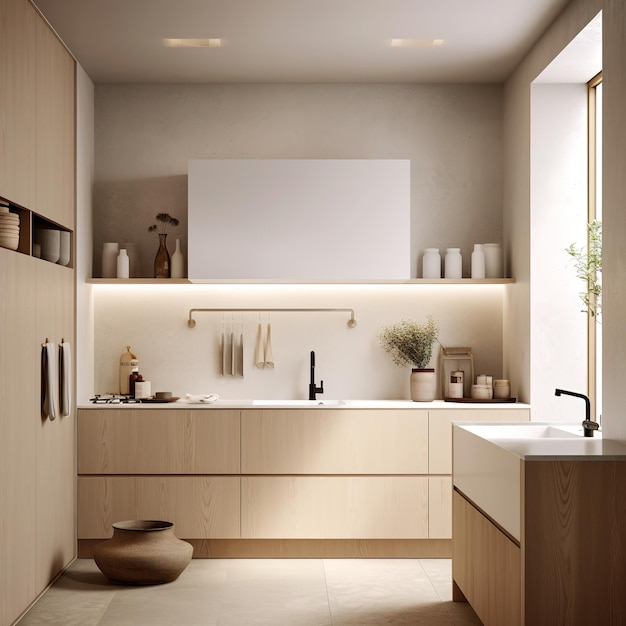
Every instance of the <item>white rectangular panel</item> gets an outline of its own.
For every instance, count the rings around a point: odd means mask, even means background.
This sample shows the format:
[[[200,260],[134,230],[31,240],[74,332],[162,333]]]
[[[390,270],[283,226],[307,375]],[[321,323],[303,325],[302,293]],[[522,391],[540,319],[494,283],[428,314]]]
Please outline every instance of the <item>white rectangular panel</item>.
[[[404,160],[297,160],[189,160],[189,198],[189,278],[196,281],[222,279],[329,280],[410,279],[410,161]]]

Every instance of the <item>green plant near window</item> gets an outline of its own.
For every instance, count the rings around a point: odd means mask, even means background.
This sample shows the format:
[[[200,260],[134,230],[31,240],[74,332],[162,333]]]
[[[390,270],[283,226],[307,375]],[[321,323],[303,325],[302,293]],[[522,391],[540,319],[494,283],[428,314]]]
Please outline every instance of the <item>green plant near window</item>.
[[[573,259],[577,277],[584,281],[586,285],[586,290],[580,293],[580,297],[584,304],[583,312],[587,312],[598,321],[601,315],[602,286],[600,277],[602,272],[602,223],[598,220],[594,220],[588,224],[588,244],[586,249],[573,243],[566,250],[567,254]]]

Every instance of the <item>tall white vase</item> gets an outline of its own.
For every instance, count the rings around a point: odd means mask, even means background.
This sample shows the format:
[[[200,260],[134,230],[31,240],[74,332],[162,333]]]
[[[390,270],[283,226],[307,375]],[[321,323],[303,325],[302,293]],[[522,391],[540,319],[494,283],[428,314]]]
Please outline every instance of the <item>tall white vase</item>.
[[[411,400],[417,402],[430,402],[434,400],[436,395],[436,377],[434,369],[412,369],[410,380],[410,390]]]
[[[171,263],[170,278],[184,278],[184,256],[181,250],[180,240],[178,237],[176,240],[176,247],[174,252],[171,258]]]

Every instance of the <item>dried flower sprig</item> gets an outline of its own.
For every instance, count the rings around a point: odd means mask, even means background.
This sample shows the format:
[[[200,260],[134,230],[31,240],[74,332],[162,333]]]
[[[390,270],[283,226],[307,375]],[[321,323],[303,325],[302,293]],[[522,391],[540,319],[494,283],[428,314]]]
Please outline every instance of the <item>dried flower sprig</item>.
[[[394,363],[400,367],[410,366],[416,369],[426,369],[432,357],[433,344],[437,341],[439,329],[432,315],[428,315],[426,324],[420,324],[411,319],[403,319],[399,322],[388,327],[384,327],[379,336],[379,340],[383,349],[389,353]]]
[[[157,231],[157,234],[166,234],[169,227],[175,227],[179,225],[179,220],[171,216],[167,213],[160,213],[156,215],[156,220],[162,224],[159,231],[159,225],[155,223],[148,228],[148,232],[153,232]]]

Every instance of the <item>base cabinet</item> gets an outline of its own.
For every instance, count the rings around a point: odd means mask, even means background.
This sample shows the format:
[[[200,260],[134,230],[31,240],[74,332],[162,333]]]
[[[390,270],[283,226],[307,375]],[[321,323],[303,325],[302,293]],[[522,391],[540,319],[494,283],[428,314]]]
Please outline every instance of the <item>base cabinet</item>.
[[[162,518],[174,522],[177,536],[195,542],[196,556],[435,557],[451,557],[452,524],[451,433],[452,421],[523,421],[529,418],[529,408],[343,409],[247,409],[130,407],[97,407],[80,409],[78,419],[78,521],[79,555],[89,555],[81,547],[112,535],[112,523],[125,519]]]

